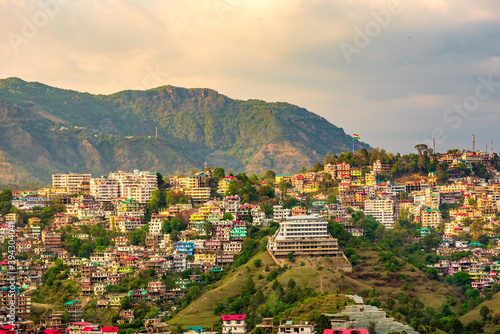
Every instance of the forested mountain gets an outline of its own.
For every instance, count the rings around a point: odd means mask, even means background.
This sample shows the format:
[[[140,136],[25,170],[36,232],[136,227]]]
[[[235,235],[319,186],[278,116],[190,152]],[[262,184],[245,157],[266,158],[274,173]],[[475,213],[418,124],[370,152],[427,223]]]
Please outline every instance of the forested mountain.
[[[302,166],[310,167],[328,153],[338,153],[352,148],[352,137],[325,119],[300,107],[286,103],[270,103],[259,100],[244,101],[231,99],[211,89],[188,89],[169,86],[164,86],[144,91],[124,91],[109,95],[95,95],[56,88],[34,82],[26,82],[17,78],[0,79],[0,184],[19,183],[37,179],[42,183],[48,183],[53,172],[89,172],[96,176],[106,174],[110,171],[140,169],[156,171],[166,174],[185,173],[194,167],[201,168],[204,160],[211,166],[221,166],[235,171],[260,172],[271,169],[279,173],[298,171]],[[361,142],[356,142],[356,149],[370,146]],[[158,138],[154,138],[157,128]]]

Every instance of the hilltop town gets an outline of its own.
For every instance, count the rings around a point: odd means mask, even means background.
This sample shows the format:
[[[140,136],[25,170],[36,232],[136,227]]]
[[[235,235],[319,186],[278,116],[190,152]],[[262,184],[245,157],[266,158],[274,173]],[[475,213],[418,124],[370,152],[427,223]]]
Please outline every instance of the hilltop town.
[[[113,333],[244,333],[252,331],[256,333],[368,333],[369,328],[398,328],[402,331],[428,333],[466,328],[471,334],[483,330],[493,333],[500,320],[500,308],[484,306],[499,299],[500,253],[500,157],[495,153],[453,150],[439,155],[426,147],[418,147],[418,154],[395,155],[376,149],[325,157],[311,168],[279,176],[270,170],[261,175],[248,175],[206,165],[200,170],[193,169],[188,175],[164,176],[154,171],[114,171],[105,176],[72,173],[52,175],[52,185],[35,190],[3,190],[0,194],[0,239],[3,243],[0,282],[3,333]],[[223,296],[230,279],[239,281],[237,290],[221,299],[206,297],[208,320],[196,319],[196,303],[212,290]],[[336,307],[302,318],[299,306],[312,300],[329,297]],[[302,284],[294,274],[308,271],[321,276],[320,292],[310,287],[312,280]],[[349,312],[383,314],[379,322],[356,322]],[[278,295],[283,301],[274,309],[270,308],[264,298]],[[385,313],[392,315],[398,325],[386,325]],[[425,293],[439,295],[439,305],[425,297]]]

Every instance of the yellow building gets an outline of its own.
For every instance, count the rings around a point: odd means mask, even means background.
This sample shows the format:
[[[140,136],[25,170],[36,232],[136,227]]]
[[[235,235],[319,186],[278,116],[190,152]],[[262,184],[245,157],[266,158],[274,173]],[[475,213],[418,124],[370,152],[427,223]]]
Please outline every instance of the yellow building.
[[[234,180],[238,179],[237,178],[232,176],[228,176],[219,180],[218,185],[218,193],[223,194],[225,194],[227,191],[231,182]]]
[[[202,253],[200,254],[194,254],[194,261],[196,262],[211,263],[215,264],[216,260],[216,254],[214,253]]]
[[[276,182],[277,184],[282,181],[289,182],[291,185],[293,180],[293,175],[276,175]]]

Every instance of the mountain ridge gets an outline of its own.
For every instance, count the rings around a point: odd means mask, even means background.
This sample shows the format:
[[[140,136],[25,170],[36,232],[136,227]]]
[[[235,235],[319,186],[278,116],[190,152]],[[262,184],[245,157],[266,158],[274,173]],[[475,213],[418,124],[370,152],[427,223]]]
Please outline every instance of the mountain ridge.
[[[352,137],[322,117],[298,106],[283,102],[268,102],[256,99],[244,100],[233,99],[210,88],[185,88],[168,85],[145,90],[126,90],[107,95],[98,95],[53,87],[37,82],[27,82],[17,78],[0,79],[0,183],[19,183],[28,179],[50,182],[50,174],[58,172],[90,172],[96,175],[103,175],[113,170],[140,169],[158,171],[164,174],[185,173],[194,167],[201,167],[205,160],[210,165],[240,171],[261,173],[268,169],[282,173],[295,171],[303,166],[310,167],[328,153],[333,154],[352,149]],[[355,148],[371,148],[368,144],[356,141]],[[156,128],[159,135],[155,139]]]

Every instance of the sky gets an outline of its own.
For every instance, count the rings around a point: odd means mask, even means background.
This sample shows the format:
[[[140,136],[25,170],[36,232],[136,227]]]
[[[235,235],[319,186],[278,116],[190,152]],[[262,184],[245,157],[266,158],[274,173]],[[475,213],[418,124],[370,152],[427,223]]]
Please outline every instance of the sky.
[[[411,0],[331,0],[0,0],[0,78],[16,77],[57,87],[99,94],[108,94],[127,89],[146,89],[164,85],[211,88],[232,98],[287,102],[301,106],[321,116],[350,134],[355,133],[372,146],[400,153],[415,152],[414,146],[422,142],[431,146],[434,134],[438,153],[455,148],[472,149],[471,136],[475,133],[476,149],[484,150],[493,140],[495,152],[500,151],[499,113],[500,109],[500,0]]]

